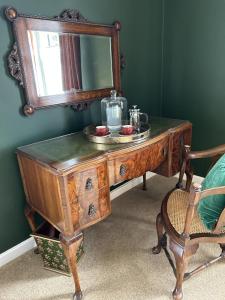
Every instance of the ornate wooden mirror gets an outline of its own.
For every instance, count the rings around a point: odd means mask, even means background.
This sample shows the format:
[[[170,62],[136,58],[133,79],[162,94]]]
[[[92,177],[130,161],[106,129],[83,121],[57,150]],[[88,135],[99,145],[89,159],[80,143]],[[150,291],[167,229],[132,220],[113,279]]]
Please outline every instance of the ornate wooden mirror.
[[[112,25],[102,25],[90,23],[76,10],[65,10],[60,16],[51,18],[36,16],[31,16],[20,14],[12,7],[8,7],[5,11],[7,19],[12,22],[15,39],[15,43],[8,59],[10,74],[18,81],[25,91],[27,104],[24,107],[24,113],[29,116],[37,109],[59,105],[70,105],[79,110],[88,106],[90,101],[110,95],[110,90],[115,89],[119,92],[121,91],[120,79],[119,38],[120,23],[116,22]]]

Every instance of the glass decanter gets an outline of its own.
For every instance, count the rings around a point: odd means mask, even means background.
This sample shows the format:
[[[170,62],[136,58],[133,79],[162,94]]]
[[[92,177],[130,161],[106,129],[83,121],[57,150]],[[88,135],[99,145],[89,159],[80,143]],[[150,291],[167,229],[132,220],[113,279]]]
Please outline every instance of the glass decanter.
[[[118,96],[117,97],[117,92],[113,89],[111,92],[111,97],[109,97],[102,99],[101,104],[101,106],[102,124],[108,127],[110,132],[119,131],[121,128],[122,124],[126,124],[127,120],[127,102],[126,98]]]

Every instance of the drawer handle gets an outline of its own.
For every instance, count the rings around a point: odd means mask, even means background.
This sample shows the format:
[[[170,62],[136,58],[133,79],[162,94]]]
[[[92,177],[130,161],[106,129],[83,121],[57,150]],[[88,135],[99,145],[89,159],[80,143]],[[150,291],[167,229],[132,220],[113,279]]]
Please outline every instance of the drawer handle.
[[[85,189],[87,190],[91,190],[93,187],[92,179],[90,178],[88,178],[86,182]]]
[[[91,217],[95,215],[97,210],[96,209],[93,203],[89,205],[88,214],[90,217]]]
[[[126,174],[127,170],[127,169],[126,165],[123,165],[123,163],[120,167],[120,175],[123,176]]]

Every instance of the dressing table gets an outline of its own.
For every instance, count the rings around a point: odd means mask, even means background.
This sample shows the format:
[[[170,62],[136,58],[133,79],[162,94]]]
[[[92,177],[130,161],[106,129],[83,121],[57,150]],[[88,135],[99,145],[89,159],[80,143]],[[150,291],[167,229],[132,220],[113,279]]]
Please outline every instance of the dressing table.
[[[17,151],[18,158],[28,205],[25,212],[32,230],[36,228],[33,215],[36,211],[46,220],[61,232],[60,238],[72,272],[75,284],[75,299],[81,299],[81,291],[75,258],[75,254],[82,238],[82,230],[106,218],[111,213],[110,194],[110,186],[120,182],[144,175],[149,170],[165,176],[173,176],[180,170],[182,145],[191,143],[191,133],[192,127],[189,122],[177,120],[153,118],[151,122],[151,133],[149,138],[141,143],[131,143],[124,145],[107,145],[91,143],[86,138],[82,132],[75,133],[21,147]]]
[[[150,118],[150,136],[141,142],[108,145],[104,144],[97,144],[89,142],[82,131],[21,147],[16,150],[27,202],[25,214],[32,230],[36,229],[34,218],[35,213],[39,214],[60,232],[60,239],[72,273],[75,285],[75,292],[74,299],[80,300],[82,296],[75,255],[82,239],[83,230],[103,220],[111,214],[110,187],[124,181],[143,176],[145,189],[146,172],[151,171],[166,176],[173,176],[179,171],[182,157],[182,148],[184,144],[191,144],[192,125],[188,121],[160,118]],[[23,109],[26,115],[31,116],[36,110],[57,105],[71,106],[78,111],[87,108],[92,100],[109,96],[112,88],[121,93],[120,72],[119,39],[120,22],[116,22],[112,25],[102,25],[90,23],[76,10],[66,10],[60,16],[52,18],[19,14],[14,8],[8,7],[5,12],[8,20],[12,23],[15,36],[15,43],[8,59],[9,72],[20,84],[24,90],[27,102]],[[54,56],[55,69],[53,73],[47,68],[48,62]]]

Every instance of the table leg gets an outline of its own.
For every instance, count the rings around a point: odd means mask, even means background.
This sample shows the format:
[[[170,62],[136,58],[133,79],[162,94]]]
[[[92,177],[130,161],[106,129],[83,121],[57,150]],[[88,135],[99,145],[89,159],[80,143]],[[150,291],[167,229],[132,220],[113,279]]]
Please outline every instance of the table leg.
[[[30,227],[33,233],[37,228],[34,218],[34,215],[35,213],[33,209],[28,205],[27,204],[24,210],[24,213],[26,217]]]
[[[24,210],[24,213],[26,217],[30,227],[33,233],[37,229],[37,225],[36,225],[34,217],[35,211],[28,205],[27,204]],[[39,249],[37,248],[35,248],[34,251],[35,254],[39,254]]]
[[[75,289],[74,300],[81,300],[82,298],[82,293],[81,289],[80,284],[77,267],[77,263],[76,254],[80,244],[82,238],[82,234],[80,234],[77,236],[70,238],[67,237],[62,234],[60,236],[60,240],[66,257],[72,274],[75,286]]]
[[[143,178],[143,188],[142,186],[143,190],[147,191],[145,190],[147,190],[146,181],[146,173],[144,173]]]

